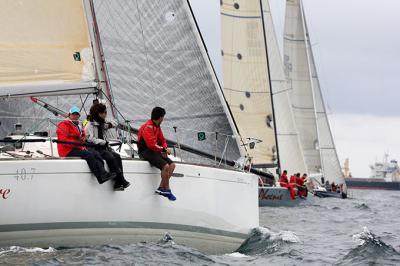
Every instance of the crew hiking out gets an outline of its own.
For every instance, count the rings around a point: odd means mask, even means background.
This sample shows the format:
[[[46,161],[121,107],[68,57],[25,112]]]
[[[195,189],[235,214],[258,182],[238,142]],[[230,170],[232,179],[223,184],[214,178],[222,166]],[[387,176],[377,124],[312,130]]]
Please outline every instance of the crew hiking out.
[[[124,178],[123,171],[122,161],[120,155],[112,150],[112,149],[109,145],[108,132],[111,128],[115,128],[118,124],[114,121],[110,121],[106,120],[107,114],[107,108],[105,104],[99,103],[95,103],[90,109],[89,121],[86,125],[84,130],[86,135],[86,139],[88,143],[96,144],[92,147],[94,148],[89,148],[89,151],[93,149],[98,152],[101,156],[107,163],[111,172],[116,174],[114,186],[114,191],[122,191],[131,184]]]
[[[138,152],[140,157],[148,161],[151,165],[156,167],[161,170],[161,181],[159,187],[155,190],[156,193],[165,197],[172,201],[176,201],[176,198],[171,191],[169,181],[175,169],[175,164],[168,156],[172,152],[167,146],[167,144],[160,126],[166,113],[165,109],[156,106],[152,111],[150,120],[140,126],[138,137]]]
[[[100,184],[105,182],[116,177],[116,173],[109,173],[105,170],[104,165],[103,159],[97,151],[93,150],[90,151],[86,149],[85,144],[85,133],[81,126],[79,122],[80,114],[80,109],[74,105],[69,111],[68,118],[59,123],[56,131],[57,137],[59,142],[57,144],[58,152],[60,157],[79,157],[86,160],[88,165],[90,169],[97,179]]]

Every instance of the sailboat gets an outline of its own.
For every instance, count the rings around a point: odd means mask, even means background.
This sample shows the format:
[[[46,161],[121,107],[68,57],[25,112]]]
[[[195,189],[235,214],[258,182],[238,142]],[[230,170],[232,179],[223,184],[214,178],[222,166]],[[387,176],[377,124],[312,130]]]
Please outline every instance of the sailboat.
[[[27,0],[15,1],[1,0],[0,22],[2,26],[0,38],[0,86],[2,133],[10,132],[13,122],[23,121],[27,125],[22,135],[15,134],[7,139],[22,145],[4,145],[0,158],[0,214],[0,246],[78,246],[100,244],[117,244],[159,240],[168,231],[176,243],[189,245],[209,254],[234,251],[247,236],[248,232],[259,225],[257,192],[258,188],[258,176],[247,171],[226,166],[223,162],[232,162],[243,155],[239,136],[203,43],[188,1],[179,0],[161,1],[46,0],[33,1]],[[83,112],[89,107],[91,98],[102,98],[106,100],[115,119],[133,128],[142,122],[155,105],[161,105],[168,110],[163,133],[181,146],[190,147],[189,152],[179,154],[184,162],[177,162],[175,174],[171,181],[178,200],[172,203],[153,193],[159,179],[159,171],[140,159],[123,158],[125,177],[134,185],[125,192],[113,192],[110,184],[98,185],[84,160],[76,158],[59,158],[53,141],[56,121],[50,112],[30,102],[29,96],[38,97],[62,110],[80,102]],[[206,154],[214,154],[204,159]]]
[[[257,142],[254,147],[246,145],[253,162],[253,167],[267,168],[274,172],[280,173],[280,170],[286,170],[290,173],[305,172],[305,164],[294,120],[280,54],[268,1],[250,0],[235,3],[233,6],[223,0],[221,7],[222,31],[222,45],[224,92],[230,107],[240,135],[246,137],[247,143]],[[288,189],[277,186],[272,187],[260,185],[259,192],[259,206],[291,206],[296,205],[302,200],[291,200]],[[273,178],[268,184],[275,184]]]
[[[315,194],[322,197],[329,196],[341,197],[345,198],[347,194],[347,190],[343,174],[341,169],[331,131],[319,81],[303,7],[301,0],[286,0],[286,7],[285,25],[284,36],[284,61],[286,76],[288,83],[296,125],[300,137],[300,141],[304,156],[308,173],[313,177],[316,184],[322,185],[317,178],[321,178],[322,184],[324,180],[340,186],[339,193],[330,193],[329,188],[324,188],[321,187],[314,189]]]

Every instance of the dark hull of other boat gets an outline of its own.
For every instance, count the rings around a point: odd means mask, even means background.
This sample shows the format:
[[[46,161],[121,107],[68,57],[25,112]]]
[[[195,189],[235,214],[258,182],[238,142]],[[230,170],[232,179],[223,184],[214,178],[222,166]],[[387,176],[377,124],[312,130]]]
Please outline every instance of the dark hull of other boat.
[[[273,207],[290,207],[297,206],[301,203],[303,203],[307,201],[308,197],[304,198],[297,197],[293,200],[291,199],[289,191],[287,188],[277,187],[259,187],[259,207],[266,207],[264,206]]]
[[[348,188],[355,189],[379,190],[400,190],[400,182],[386,182],[375,179],[361,178],[346,178],[346,184]]]
[[[347,198],[347,194],[343,192],[340,193],[336,192],[328,191],[318,190],[314,190],[313,195],[322,198],[334,197],[335,198],[340,198],[344,199]]]

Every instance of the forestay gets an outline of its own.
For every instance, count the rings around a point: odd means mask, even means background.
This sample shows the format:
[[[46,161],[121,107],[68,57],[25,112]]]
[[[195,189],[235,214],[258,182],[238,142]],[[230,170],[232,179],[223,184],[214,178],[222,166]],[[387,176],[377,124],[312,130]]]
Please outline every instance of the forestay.
[[[270,81],[263,27],[261,7],[259,0],[241,0],[237,1],[227,0],[221,2],[222,50],[224,86],[224,94],[231,110],[239,132],[244,142],[252,142],[256,139],[263,141],[255,145],[254,149],[246,148],[252,158],[255,167],[272,167],[277,165],[276,142],[274,128],[274,123],[272,107]]]
[[[227,144],[227,159],[235,159],[239,158],[238,138],[234,139],[230,135],[237,135],[224,99],[203,44],[187,1],[179,0],[140,0],[136,1],[126,0],[115,1],[101,0],[94,0],[94,6],[112,89],[113,101],[121,112],[124,118],[133,121],[132,125],[137,127],[149,117],[153,106],[161,106],[165,108],[167,113],[166,119],[163,124],[163,132],[168,138],[212,154],[216,151],[219,157]],[[205,140],[199,141],[197,133],[205,132]],[[174,133],[173,126],[177,126],[177,134]],[[215,132],[219,132],[217,141]]]
[[[306,37],[303,13],[300,6],[301,0],[286,0],[286,10],[284,36],[284,60],[285,72],[291,99],[295,123],[299,135],[308,174],[321,173],[321,161],[319,149],[318,135],[314,99],[311,76],[309,65],[306,43]]]
[[[284,73],[282,60],[277,41],[272,17],[268,0],[263,0],[264,23],[265,27],[271,80],[274,104],[275,115],[278,146],[279,146],[279,156],[281,169],[286,170],[291,174],[299,172],[304,173],[306,172],[306,168],[303,155],[300,144],[300,141],[295,124],[293,114],[291,103]]]
[[[314,58],[312,50],[306,21],[304,15],[304,21],[306,32],[307,39],[308,55],[310,64],[310,68],[312,77],[312,83],[314,95],[315,102],[316,118],[318,130],[318,136],[320,153],[322,166],[322,170],[326,180],[328,180],[337,184],[344,184],[345,182],[344,178],[338,158],[335,146],[330,128],[326,110],[323,98]]]

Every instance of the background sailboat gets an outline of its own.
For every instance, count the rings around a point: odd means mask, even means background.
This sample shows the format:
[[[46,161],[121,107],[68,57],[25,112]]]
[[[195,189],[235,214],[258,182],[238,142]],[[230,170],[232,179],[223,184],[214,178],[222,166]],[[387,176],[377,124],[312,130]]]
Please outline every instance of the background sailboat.
[[[256,167],[263,166],[278,174],[282,170],[287,170],[291,173],[305,172],[305,165],[294,121],[281,59],[278,47],[268,1],[254,0],[250,1],[235,1],[233,5],[227,1],[221,1],[222,39],[222,47],[224,86],[224,91],[229,105],[233,111],[233,116],[240,132],[246,132],[248,138],[255,136],[263,142],[256,144],[254,151],[248,148]],[[295,202],[291,200],[287,189],[278,187],[270,188],[261,187],[259,192],[260,206],[291,205]],[[268,147],[272,147],[272,157],[265,157]],[[267,118],[267,128],[261,121],[262,114]]]
[[[345,186],[345,182],[338,158],[329,123],[317,73],[313,54],[303,8],[301,0],[286,0],[286,11],[284,45],[284,53],[285,67],[287,78],[291,91],[291,97],[296,120],[296,125],[299,130],[303,151],[306,159],[306,163],[308,170],[311,174],[320,172],[330,183],[334,182]]]

